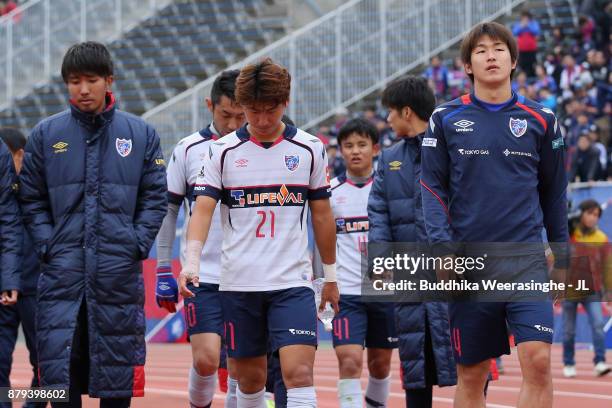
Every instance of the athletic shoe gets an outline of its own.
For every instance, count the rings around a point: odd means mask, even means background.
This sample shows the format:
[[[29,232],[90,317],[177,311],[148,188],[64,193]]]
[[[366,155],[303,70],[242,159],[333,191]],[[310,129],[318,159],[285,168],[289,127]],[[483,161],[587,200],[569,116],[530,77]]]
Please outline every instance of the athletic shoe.
[[[600,362],[596,364],[594,369],[596,376],[600,377],[605,375],[611,372],[612,368],[609,366],[604,362]]]
[[[576,369],[574,365],[565,365],[563,369],[563,373],[564,377],[568,378],[572,378],[576,377],[577,374]]]

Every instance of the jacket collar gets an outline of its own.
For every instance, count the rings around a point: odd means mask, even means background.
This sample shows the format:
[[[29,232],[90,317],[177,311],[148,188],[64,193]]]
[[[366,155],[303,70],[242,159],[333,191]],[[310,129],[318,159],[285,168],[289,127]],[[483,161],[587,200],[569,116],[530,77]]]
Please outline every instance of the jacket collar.
[[[96,130],[112,120],[113,119],[116,107],[116,101],[114,96],[111,92],[107,92],[106,97],[106,107],[102,113],[95,114],[84,112],[78,109],[74,103],[70,100],[70,107],[72,116],[83,125],[89,129]]]

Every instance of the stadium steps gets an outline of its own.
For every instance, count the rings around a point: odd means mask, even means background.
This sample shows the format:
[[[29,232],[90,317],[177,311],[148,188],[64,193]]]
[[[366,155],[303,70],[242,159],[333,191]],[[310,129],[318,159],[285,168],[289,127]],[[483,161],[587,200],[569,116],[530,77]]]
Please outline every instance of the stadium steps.
[[[266,11],[275,4],[269,0],[176,0],[152,17],[142,22],[119,39],[107,45],[115,62],[115,83],[113,87],[120,109],[139,115],[281,37],[287,33],[287,22],[281,17],[270,18]],[[65,85],[60,77],[56,76],[47,84],[34,88],[31,93],[14,101],[11,107],[0,112],[0,126],[18,127],[26,133],[41,119],[65,109],[67,99]],[[58,55],[63,55],[65,49],[52,49]]]

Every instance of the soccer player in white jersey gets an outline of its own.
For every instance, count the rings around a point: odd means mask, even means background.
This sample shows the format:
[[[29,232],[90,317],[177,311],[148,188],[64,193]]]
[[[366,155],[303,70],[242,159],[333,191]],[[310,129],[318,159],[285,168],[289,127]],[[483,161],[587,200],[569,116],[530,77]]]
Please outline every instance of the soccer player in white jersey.
[[[359,408],[363,406],[363,399],[360,380],[362,371],[364,345],[367,349],[367,358],[369,377],[365,398],[367,407],[379,407],[386,406],[390,387],[390,366],[392,350],[398,346],[395,331],[393,302],[367,302],[362,300],[361,294],[362,278],[361,269],[362,255],[366,255],[369,225],[367,208],[369,194],[372,186],[373,158],[378,152],[378,132],[371,123],[363,119],[351,119],[338,132],[338,143],[347,171],[331,181],[332,191],[331,204],[336,226],[337,240],[338,283],[341,296],[339,305],[340,311],[333,321],[333,343],[339,363],[339,372],[340,378],[338,385],[339,407],[344,408]]]
[[[187,236],[187,261],[179,279],[181,293],[187,297],[193,295],[183,282],[191,281],[198,286],[199,254],[206,240],[216,204],[220,199],[223,226],[222,267],[220,288],[226,327],[226,344],[238,378],[238,408],[263,407],[266,376],[266,353],[269,339],[273,350],[279,350],[282,373],[287,389],[287,407],[317,407],[313,380],[317,319],[311,281],[312,267],[307,246],[307,204],[310,209],[316,241],[322,260],[326,281],[322,295],[322,305],[329,302],[337,312],[339,295],[336,282],[335,259],[336,240],[333,217],[329,201],[330,191],[325,148],[319,139],[297,128],[283,124],[281,119],[289,102],[290,76],[286,69],[268,59],[242,68],[236,84],[236,100],[244,109],[248,124],[225,138],[212,144],[194,191],[197,196]]]
[[[244,124],[245,118],[242,108],[235,102],[234,93],[238,70],[229,70],[221,73],[213,84],[210,98],[206,98],[207,105],[213,116],[213,122],[205,128],[183,139],[177,144],[167,170],[168,192],[168,211],[158,235],[157,244],[157,283],[156,298],[158,305],[172,312],[176,311],[177,294],[178,290],[171,269],[171,254],[176,232],[176,223],[180,205],[184,205],[186,225],[188,221],[193,201],[193,189],[202,166],[202,159],[208,155],[209,144],[234,131]],[[200,255],[200,262],[205,266],[200,269],[199,287],[188,286],[195,296],[185,299],[185,314],[190,342],[192,347],[193,362],[189,376],[189,399],[192,407],[205,407],[210,406],[215,390],[216,376],[220,361],[221,336],[223,335],[223,319],[220,296],[218,291],[220,270],[222,233],[220,212],[216,210],[207,243]],[[185,266],[186,228],[184,228],[181,240],[181,263]],[[221,373],[222,367],[218,376],[223,383],[224,377]]]

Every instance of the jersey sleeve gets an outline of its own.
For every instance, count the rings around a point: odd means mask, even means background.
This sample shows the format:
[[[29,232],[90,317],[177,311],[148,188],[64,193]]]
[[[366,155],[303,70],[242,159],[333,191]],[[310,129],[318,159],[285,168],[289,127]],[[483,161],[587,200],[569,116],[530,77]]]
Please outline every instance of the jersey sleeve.
[[[547,112],[547,126],[540,150],[540,162],[538,172],[538,187],[540,202],[543,214],[543,220],[548,239],[555,254],[555,263],[561,267],[567,263],[567,243],[569,239],[567,217],[567,199],[566,195],[567,179],[564,164],[564,157],[565,153],[563,137],[560,131],[557,120],[552,112]]]
[[[183,201],[186,194],[186,188],[187,180],[185,168],[186,164],[185,147],[183,143],[179,143],[175,148],[168,166],[167,171],[168,195],[168,201],[173,204],[180,205]]]
[[[420,182],[423,208],[423,213],[428,240],[431,245],[435,255],[446,255],[455,253],[451,242],[450,219],[448,207],[449,195],[448,191],[450,172],[450,160],[440,114],[435,111],[430,119],[429,124],[422,143],[421,155],[422,173]]]
[[[221,161],[223,150],[221,149],[215,149],[214,143],[209,146],[209,152],[202,162],[202,168],[196,180],[196,184],[194,188],[194,196],[208,196],[218,201],[221,197],[222,189],[222,184],[221,180],[222,176],[222,168]]]
[[[331,197],[330,179],[327,154],[324,145],[320,142],[315,142],[312,148],[313,154],[313,168],[310,176],[309,191],[309,200],[326,199]]]

